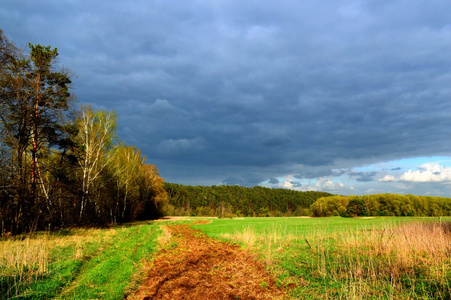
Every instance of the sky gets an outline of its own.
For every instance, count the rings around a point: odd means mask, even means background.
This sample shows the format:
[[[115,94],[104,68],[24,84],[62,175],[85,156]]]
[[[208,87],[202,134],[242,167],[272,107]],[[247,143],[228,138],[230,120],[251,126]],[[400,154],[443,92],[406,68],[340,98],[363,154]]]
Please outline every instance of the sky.
[[[0,5],[0,26],[8,38],[24,48],[29,43],[56,46],[60,54],[57,62],[73,71],[73,92],[79,104],[92,103],[96,108],[116,111],[118,115],[118,134],[127,144],[137,146],[168,182],[193,185],[238,185],[325,191],[342,195],[382,193],[451,196],[451,4],[449,0],[357,1],[245,1],[223,0],[194,1],[150,0],[131,1],[43,0],[1,0]]]

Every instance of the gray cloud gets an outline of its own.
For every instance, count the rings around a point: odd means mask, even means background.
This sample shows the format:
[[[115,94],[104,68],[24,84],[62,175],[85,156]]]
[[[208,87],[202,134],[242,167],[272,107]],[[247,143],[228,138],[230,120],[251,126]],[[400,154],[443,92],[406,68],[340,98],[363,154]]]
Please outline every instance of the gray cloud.
[[[22,44],[33,42],[59,47],[61,63],[71,68],[79,76],[74,79],[75,92],[81,102],[91,102],[98,107],[117,110],[119,117],[118,133],[127,142],[137,145],[168,181],[195,184],[221,183],[251,185],[289,174],[298,179],[337,175],[334,170],[375,162],[418,156],[447,155],[450,149],[449,130],[451,126],[450,76],[451,24],[447,13],[451,8],[450,2],[414,0],[383,2],[336,1],[332,3],[284,1],[278,3],[223,1],[187,3],[136,1],[132,3],[73,1],[62,3],[47,1],[20,3],[11,1],[3,3],[0,12],[1,27],[11,39]],[[357,182],[372,182],[375,173],[350,174]]]
[[[374,172],[349,172],[348,174],[351,178],[355,178],[355,180],[362,182],[368,182],[375,181],[375,176],[378,175],[378,172],[372,171]]]
[[[291,183],[292,187],[297,188],[301,187],[303,185],[299,182],[295,181],[290,181],[290,185]]]
[[[278,184],[279,182],[280,181],[276,178],[270,178],[269,181],[270,184]]]

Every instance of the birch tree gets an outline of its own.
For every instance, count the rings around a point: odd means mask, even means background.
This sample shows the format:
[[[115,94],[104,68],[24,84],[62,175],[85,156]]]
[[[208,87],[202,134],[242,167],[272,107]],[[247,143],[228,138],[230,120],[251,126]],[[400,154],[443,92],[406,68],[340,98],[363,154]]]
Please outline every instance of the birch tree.
[[[80,202],[79,220],[82,221],[87,205],[90,203],[93,190],[96,188],[95,184],[100,184],[99,180],[102,172],[110,163],[113,158],[110,152],[113,146],[113,143],[116,138],[116,126],[117,114],[114,112],[110,112],[102,110],[93,110],[91,106],[83,107],[79,117],[76,122],[79,132],[75,139],[82,149],[78,162],[79,164],[82,190],[82,194]],[[92,198],[95,211],[97,215],[99,209],[99,205]]]
[[[138,182],[141,175],[140,173],[141,167],[144,164],[145,158],[141,156],[141,151],[133,146],[128,146],[122,143],[113,150],[113,160],[111,165],[116,183],[117,192],[116,197],[116,201],[114,211],[114,215],[111,213],[112,222],[116,222],[119,216],[122,220],[125,218],[127,209],[130,201],[134,200],[130,197],[138,198]],[[112,211],[110,208],[110,214]]]

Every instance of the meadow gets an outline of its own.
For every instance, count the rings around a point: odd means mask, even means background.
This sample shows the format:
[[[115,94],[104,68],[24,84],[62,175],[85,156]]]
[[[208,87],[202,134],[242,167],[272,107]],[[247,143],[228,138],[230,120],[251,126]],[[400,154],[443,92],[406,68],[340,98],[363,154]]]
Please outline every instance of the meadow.
[[[276,279],[276,284],[293,298],[310,299],[451,299],[451,218],[378,217],[352,218],[261,217],[263,218],[208,219],[211,223],[192,226],[213,238],[238,244],[263,262]],[[176,245],[161,225],[186,223],[205,218],[188,218],[177,221],[134,223],[102,229],[65,229],[57,231],[5,237],[0,240],[0,299],[123,299],[137,289],[151,261],[159,249]]]
[[[278,280],[278,284],[284,287],[291,297],[306,299],[451,299],[451,218],[420,218],[402,217],[350,218],[332,217],[330,218],[260,218],[218,219],[209,224],[193,226],[212,237],[238,243],[252,252],[256,252]]]
[[[104,229],[66,229],[53,232],[41,232],[31,235],[23,235],[6,238],[0,241],[0,299],[69,299],[122,299],[139,284],[140,277],[146,262],[157,249],[158,239],[161,234],[160,227],[150,222],[144,222]]]

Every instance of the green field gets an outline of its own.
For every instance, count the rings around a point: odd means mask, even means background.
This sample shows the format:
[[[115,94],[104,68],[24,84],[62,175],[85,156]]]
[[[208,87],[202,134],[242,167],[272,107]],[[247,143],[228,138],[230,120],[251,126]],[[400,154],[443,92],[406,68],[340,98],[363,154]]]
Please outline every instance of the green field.
[[[258,256],[277,279],[277,284],[294,298],[309,299],[451,299],[451,218],[378,217],[374,218],[343,218],[339,217],[319,218],[284,217],[280,218],[260,218],[210,219],[212,223],[191,226],[214,238],[239,244],[250,252]],[[160,227],[167,222],[143,222],[103,229],[73,229],[4,238],[0,243],[0,299],[123,299],[138,287],[146,264],[162,246],[173,243]],[[204,218],[187,218],[176,222],[185,223]]]
[[[298,298],[387,299],[449,299],[451,294],[451,235],[450,218],[402,218],[390,217],[353,219],[349,218],[334,217],[330,218],[262,218],[218,219],[209,224],[193,226],[212,237],[235,242],[257,253],[277,277],[280,285],[286,288],[291,296]]]
[[[153,223],[138,223],[128,226],[119,226],[108,229],[83,229],[63,230],[50,233],[43,232],[30,236],[18,236],[0,241],[0,299],[16,298],[21,299],[121,299],[139,283],[140,273],[146,260],[151,258],[152,254],[157,250],[158,237],[161,233],[161,228]]]

